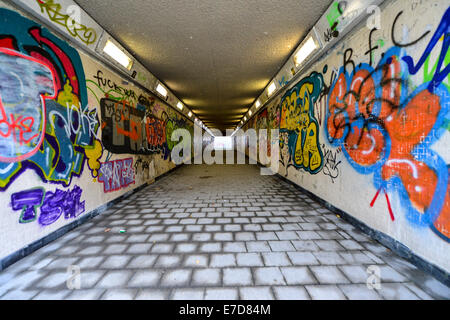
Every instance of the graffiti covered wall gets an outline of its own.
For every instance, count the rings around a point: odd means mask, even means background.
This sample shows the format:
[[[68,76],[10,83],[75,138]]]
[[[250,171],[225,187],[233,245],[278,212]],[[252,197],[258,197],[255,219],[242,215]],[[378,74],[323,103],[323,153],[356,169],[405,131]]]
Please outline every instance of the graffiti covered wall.
[[[171,161],[170,154],[176,142],[171,141],[172,131],[182,127],[193,133],[193,123],[153,95],[127,82],[108,68],[60,39],[31,19],[1,3],[0,5],[0,198],[4,206],[0,220],[0,231],[2,243],[0,247],[0,259],[5,257],[110,201],[136,188],[175,167]]]
[[[393,0],[384,2],[381,11],[379,28],[369,28],[364,21],[310,68],[302,71],[295,83],[280,92],[280,126],[272,125],[268,127],[280,130],[280,174],[373,228],[389,235],[407,246],[418,255],[450,272],[450,112],[450,51],[450,8],[447,1],[407,1]],[[254,117],[245,128],[255,128]]]

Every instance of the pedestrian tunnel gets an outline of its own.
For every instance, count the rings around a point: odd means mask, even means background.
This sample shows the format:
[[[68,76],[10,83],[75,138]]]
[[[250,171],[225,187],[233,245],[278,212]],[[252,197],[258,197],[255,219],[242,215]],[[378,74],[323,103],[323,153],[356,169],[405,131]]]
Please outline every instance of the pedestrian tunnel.
[[[0,200],[4,207],[0,215],[0,299],[212,299],[216,300],[373,299],[450,299],[450,190],[449,35],[450,7],[446,0],[412,1],[395,0],[341,1],[172,1],[0,0]]]

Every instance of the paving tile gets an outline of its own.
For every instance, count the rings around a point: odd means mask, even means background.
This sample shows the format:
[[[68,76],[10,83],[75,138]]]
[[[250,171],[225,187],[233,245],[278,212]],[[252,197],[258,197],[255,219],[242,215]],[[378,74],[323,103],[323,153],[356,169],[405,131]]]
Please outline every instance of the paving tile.
[[[124,253],[124,252],[127,248],[130,245],[126,244],[109,244],[102,252],[102,254],[119,254]]]
[[[156,255],[141,255],[134,257],[130,262],[127,267],[130,268],[148,268],[154,265],[155,262],[158,256]]]
[[[101,268],[113,269],[117,269],[124,268],[131,259],[131,256],[123,255],[113,255],[108,257],[107,257],[105,261],[101,264]]]
[[[189,267],[196,267],[198,268],[203,267],[207,267],[208,265],[209,258],[208,255],[200,255],[194,254],[196,255],[190,255],[186,256],[184,263],[184,266]]]
[[[248,268],[225,268],[227,269],[223,269],[223,281],[224,285],[229,286],[242,286],[251,285],[252,283],[252,277],[251,270]]]
[[[280,268],[283,275],[288,285],[298,285],[313,284],[317,283],[317,282],[313,275],[309,270],[307,267],[283,267],[281,268]]]
[[[139,290],[135,298],[135,300],[167,300],[170,293],[166,290],[154,289],[141,289],[143,290]]]
[[[313,252],[313,255],[318,259],[321,264],[327,265],[331,265],[346,264],[346,262],[344,258],[337,253],[335,252],[329,252],[321,251],[319,252]]]
[[[255,234],[254,232],[239,232],[235,234],[235,240],[238,241],[252,241],[256,239]]]
[[[236,261],[238,266],[248,267],[263,266],[264,264],[261,255],[257,253],[238,253],[236,256]]]
[[[203,300],[204,296],[204,289],[186,289],[182,288],[184,289],[175,289],[172,295],[172,299],[175,300]]]
[[[64,300],[66,296],[70,293],[68,290],[61,291],[61,290],[54,291],[48,290],[43,290],[33,297],[33,300]]]
[[[159,244],[155,244],[150,248],[151,253],[169,253],[173,252],[174,244],[162,243],[157,243]]]
[[[279,268],[273,267],[268,267],[264,268],[256,268],[254,272],[255,282],[256,285],[282,285],[286,283],[282,274]]]
[[[291,286],[284,286],[280,287],[274,287],[273,289],[275,293],[276,298],[279,300],[309,300],[311,299],[305,288],[300,286],[299,287]]]
[[[251,242],[246,242],[248,252],[270,252],[271,250],[270,246],[269,246],[268,242],[264,241],[253,241]]]
[[[11,290],[2,296],[0,296],[0,300],[29,300],[31,299],[38,294],[39,294],[39,291],[35,290]]]
[[[315,243],[313,240],[301,240],[297,241],[291,241],[291,242],[294,247],[296,251],[318,251],[319,249],[319,248]]]
[[[279,240],[298,240],[299,238],[298,234],[296,232],[292,231],[279,231],[281,232],[276,232],[277,237],[278,235]]]
[[[344,284],[349,283],[349,281],[342,273],[338,268],[337,266],[312,266],[310,269],[320,284]]]
[[[182,257],[183,256],[177,255],[160,255],[158,259],[156,261],[154,265],[155,268],[172,268],[177,266],[181,263]]]
[[[269,245],[270,245],[272,251],[295,251],[295,249],[291,243],[290,241],[269,241]]]
[[[108,271],[96,285],[96,287],[101,288],[122,288],[126,286],[132,274],[130,271]]]
[[[214,269],[208,268],[210,269],[200,269],[194,270],[192,280],[192,284],[196,286],[217,286],[221,284],[221,269]]]
[[[268,253],[262,253],[262,255],[264,262],[265,266],[288,266],[292,265],[286,253],[282,252],[272,252]]]
[[[378,294],[376,290],[369,289],[366,284],[352,284],[348,285],[338,285],[338,286],[349,300],[378,300],[382,299],[380,295]]]
[[[318,265],[319,263],[315,256],[310,252],[288,252],[287,254],[289,258],[293,265]]]
[[[308,285],[305,287],[309,294],[313,300],[346,300],[346,298],[342,291],[336,286],[334,285]]]
[[[239,296],[239,292],[238,289],[232,288],[207,288],[205,291],[205,300],[237,300]]]
[[[148,252],[152,246],[152,244],[143,243],[139,243],[137,244],[133,244],[128,247],[127,252],[129,254],[143,254]]]
[[[73,290],[69,295],[65,297],[65,300],[97,300],[102,296],[105,291],[104,289],[87,289],[85,290]]]
[[[182,244],[177,244],[175,249],[174,252],[181,253],[185,253],[194,252],[196,249],[198,245],[197,244],[189,243],[180,243]]]
[[[246,247],[245,242],[227,242],[223,244],[223,251],[226,252],[236,252],[234,253],[241,252],[245,252],[247,251]]]
[[[353,240],[340,240],[339,242],[341,246],[348,250],[363,250],[364,248],[355,241]]]
[[[137,287],[141,288],[150,287],[156,286],[159,282],[162,274],[161,271],[153,270],[145,270],[141,271],[137,271],[132,277],[128,283],[128,286],[133,287]]]
[[[104,271],[87,271],[81,270],[80,279],[80,289],[90,289],[94,287],[96,283],[100,280],[105,273]]]
[[[349,280],[353,283],[362,283],[366,284],[368,279],[370,275],[367,271],[367,268],[364,267],[359,265],[345,265],[343,266],[339,266],[339,268]]]
[[[208,253],[215,252],[220,252],[222,249],[222,243],[218,242],[216,243],[204,243],[200,245],[200,251],[205,252],[210,252]]]
[[[210,266],[213,267],[231,267],[236,266],[236,259],[234,254],[212,254],[211,257]]]
[[[405,285],[401,283],[382,283],[381,288],[378,292],[384,299],[393,300],[419,300],[420,298],[415,294]]]
[[[137,293],[137,290],[129,289],[109,289],[102,295],[101,300],[133,300]]]
[[[189,284],[191,275],[192,274],[192,270],[184,269],[179,269],[177,270],[173,270],[166,272],[163,276],[161,280],[161,285],[164,286],[184,286]]]
[[[241,298],[243,300],[272,300],[275,298],[274,297],[270,289],[270,287],[245,287],[239,289]]]
[[[261,241],[274,240],[278,240],[278,238],[275,232],[271,232],[269,231],[267,232],[256,232],[256,240]]]

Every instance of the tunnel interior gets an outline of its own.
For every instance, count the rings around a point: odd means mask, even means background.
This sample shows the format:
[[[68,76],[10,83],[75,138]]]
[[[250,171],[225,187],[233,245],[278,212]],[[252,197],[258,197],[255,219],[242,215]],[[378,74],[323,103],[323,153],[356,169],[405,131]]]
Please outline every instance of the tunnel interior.
[[[450,8],[447,0],[413,1],[394,0],[226,1],[0,0],[0,198],[4,206],[0,219],[0,299],[178,299],[249,300],[370,299],[450,299],[450,89],[449,60]],[[83,276],[69,283],[66,274],[76,272]]]

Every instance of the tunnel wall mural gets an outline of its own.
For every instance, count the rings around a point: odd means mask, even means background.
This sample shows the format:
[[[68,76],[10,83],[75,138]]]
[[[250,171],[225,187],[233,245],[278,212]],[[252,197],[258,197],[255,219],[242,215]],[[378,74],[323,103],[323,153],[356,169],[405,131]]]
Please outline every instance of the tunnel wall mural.
[[[380,13],[380,29],[368,28],[365,20],[309,68],[301,73],[293,84],[284,89],[250,120],[242,129],[267,127],[280,130],[280,167],[278,173],[371,227],[392,237],[426,260],[449,272],[450,268],[450,91],[450,51],[450,9],[447,1],[398,1],[385,1]]]
[[[103,65],[60,39],[37,23],[6,5],[0,5],[0,197],[3,208],[0,220],[0,260],[81,217],[91,211],[150,181],[175,167],[169,156],[174,145],[170,138],[173,131],[178,128],[184,128],[193,133],[193,123],[155,96],[126,81]]]

